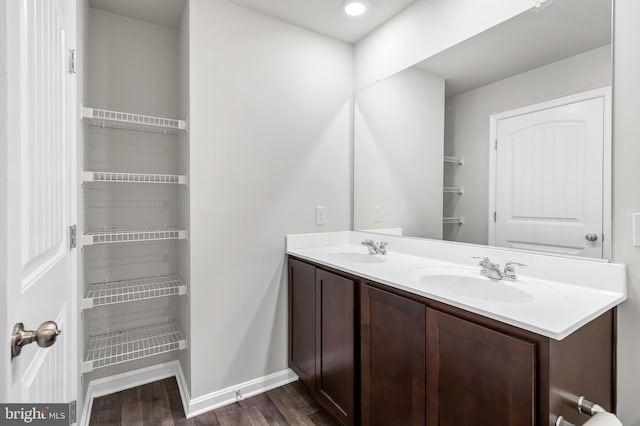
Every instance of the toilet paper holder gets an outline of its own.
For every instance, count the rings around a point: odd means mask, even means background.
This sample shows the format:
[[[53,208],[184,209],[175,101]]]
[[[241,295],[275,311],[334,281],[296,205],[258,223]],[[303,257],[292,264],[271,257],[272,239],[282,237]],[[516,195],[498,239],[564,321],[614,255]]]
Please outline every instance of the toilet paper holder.
[[[595,403],[588,400],[583,396],[580,396],[577,403],[577,410],[582,413],[592,416],[600,412],[607,412],[604,408],[598,404]],[[556,419],[555,426],[576,426],[576,425],[566,420],[561,416]]]

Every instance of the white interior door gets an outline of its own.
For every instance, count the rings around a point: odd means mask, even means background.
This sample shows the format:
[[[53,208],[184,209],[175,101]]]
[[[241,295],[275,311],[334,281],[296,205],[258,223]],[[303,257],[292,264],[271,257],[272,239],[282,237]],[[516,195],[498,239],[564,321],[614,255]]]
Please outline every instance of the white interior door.
[[[495,196],[494,244],[498,246],[596,258],[603,258],[603,240],[605,224],[605,155],[607,135],[608,90],[599,90],[569,97],[510,113],[503,114],[494,121],[497,140],[495,159]]]
[[[75,217],[74,173],[75,127],[75,76],[69,72],[69,50],[75,41],[75,3],[71,0],[11,0],[3,3],[6,31],[6,108],[5,115],[6,139],[2,166],[5,173],[0,181],[3,203],[1,239],[3,258],[0,262],[0,272],[6,291],[3,310],[6,314],[0,324],[4,328],[2,336],[9,336],[15,323],[22,322],[26,330],[35,330],[46,320],[56,321],[62,333],[52,347],[44,349],[34,343],[23,347],[19,356],[11,359],[9,338],[3,339],[1,350],[3,377],[0,399],[4,402],[53,403],[69,402],[75,395],[74,365],[75,323],[73,314],[75,289],[75,250],[70,250],[68,229]]]

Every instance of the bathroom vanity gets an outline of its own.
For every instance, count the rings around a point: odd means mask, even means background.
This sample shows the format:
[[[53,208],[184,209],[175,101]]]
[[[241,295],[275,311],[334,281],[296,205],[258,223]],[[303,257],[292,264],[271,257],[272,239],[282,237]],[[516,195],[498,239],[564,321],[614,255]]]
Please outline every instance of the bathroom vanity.
[[[517,261],[530,262],[534,274],[542,263],[549,262],[548,268],[557,269],[557,262],[580,262],[589,275],[609,274],[609,288],[594,288],[586,279],[584,288],[574,283],[555,282],[529,275],[509,282],[491,280],[480,275],[476,260],[464,263],[451,263],[452,257],[467,258],[467,251],[479,251],[475,246],[385,236],[402,252],[371,256],[358,242],[375,234],[353,232],[326,234],[288,237],[289,309],[289,365],[315,397],[343,424],[503,425],[553,425],[557,416],[581,425],[588,417],[574,409],[581,394],[610,410],[615,406],[615,341],[615,306],[624,300],[624,265],[559,258],[488,248],[483,255],[515,257]],[[431,249],[439,256],[424,256]],[[335,237],[346,241],[328,241]]]

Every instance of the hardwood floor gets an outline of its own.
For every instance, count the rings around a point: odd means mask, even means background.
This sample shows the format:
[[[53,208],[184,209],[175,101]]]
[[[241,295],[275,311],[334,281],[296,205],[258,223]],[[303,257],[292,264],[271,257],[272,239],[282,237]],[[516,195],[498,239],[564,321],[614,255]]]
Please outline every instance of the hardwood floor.
[[[326,426],[338,424],[310,395],[298,381],[292,383],[198,416],[191,419],[185,419],[177,384],[174,378],[167,379],[94,399],[90,420],[90,426],[134,425],[139,426],[205,425],[228,426],[299,425],[315,425]]]

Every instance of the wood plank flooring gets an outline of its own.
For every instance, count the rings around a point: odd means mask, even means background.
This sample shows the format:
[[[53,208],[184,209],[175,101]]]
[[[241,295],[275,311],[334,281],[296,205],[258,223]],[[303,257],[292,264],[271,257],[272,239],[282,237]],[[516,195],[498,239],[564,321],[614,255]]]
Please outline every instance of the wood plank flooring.
[[[309,394],[303,386],[297,381],[241,401],[189,419],[185,419],[179,392],[175,378],[167,379],[94,399],[90,420],[90,426],[112,426],[117,425],[148,426],[180,426],[184,425],[243,426],[285,425],[306,426],[332,426],[338,424]]]

